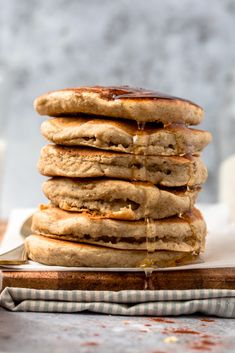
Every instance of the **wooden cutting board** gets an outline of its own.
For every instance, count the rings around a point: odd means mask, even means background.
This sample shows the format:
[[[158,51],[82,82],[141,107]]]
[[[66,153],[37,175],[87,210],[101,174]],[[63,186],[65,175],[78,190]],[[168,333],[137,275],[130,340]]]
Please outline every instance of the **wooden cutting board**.
[[[23,271],[19,272],[15,271],[4,271],[2,274],[2,290],[6,287],[16,287],[42,289],[87,290],[112,290],[114,291],[132,289],[134,290],[139,289],[141,290],[146,289],[150,290],[169,289],[169,290],[176,289],[180,290],[187,289],[201,289],[205,288],[216,289],[235,289],[235,268],[223,268],[221,269],[205,269],[189,270],[161,271],[153,272],[150,276],[146,276],[144,272],[80,272],[70,271],[66,272],[50,271],[33,271],[27,272]],[[4,231],[6,226],[6,222],[0,222],[0,238]]]

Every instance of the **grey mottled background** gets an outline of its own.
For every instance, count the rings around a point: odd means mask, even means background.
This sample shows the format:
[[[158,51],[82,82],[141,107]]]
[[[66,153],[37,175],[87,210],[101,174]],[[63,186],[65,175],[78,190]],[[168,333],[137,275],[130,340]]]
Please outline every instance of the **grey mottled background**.
[[[45,143],[39,133],[40,124],[43,118],[35,114],[32,107],[32,100],[38,95],[50,90],[72,86],[92,84],[127,84],[152,88],[191,99],[204,107],[206,111],[206,118],[202,127],[211,131],[214,136],[214,142],[204,153],[204,158],[208,166],[210,175],[201,197],[201,201],[215,201],[217,196],[217,172],[221,160],[235,151],[235,112],[235,0],[164,0],[121,0],[117,1],[103,0],[0,0],[0,77],[3,82],[0,87],[0,117],[6,125],[7,151],[2,202],[5,216],[12,207],[23,207],[34,206],[43,200],[41,185],[43,178],[39,176],[36,166],[41,146]]]

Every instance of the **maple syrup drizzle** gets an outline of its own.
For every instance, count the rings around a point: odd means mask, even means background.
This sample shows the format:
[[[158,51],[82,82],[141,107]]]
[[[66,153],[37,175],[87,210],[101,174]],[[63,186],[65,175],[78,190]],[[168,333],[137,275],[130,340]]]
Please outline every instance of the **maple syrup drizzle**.
[[[193,222],[193,211],[191,211],[193,210],[189,211],[185,214],[179,214],[178,216],[185,221],[186,221],[190,229],[192,239],[196,239],[196,233],[195,228]],[[196,251],[193,251],[191,255],[194,256],[194,255],[198,255]]]
[[[144,268],[145,276],[144,286],[144,290],[152,289],[151,276],[152,278],[153,269],[151,268]]]
[[[140,99],[157,100],[159,99],[164,100],[178,100],[189,103],[197,107],[202,108],[193,102],[189,100],[182,98],[174,96],[169,95],[164,93],[152,90],[147,90],[142,88],[132,87],[126,85],[121,86],[100,86],[82,87],[72,89],[76,92],[82,91],[93,92],[98,93],[103,99],[110,100],[126,100],[124,99],[133,100],[142,100]]]
[[[184,129],[184,128],[188,129],[187,128],[185,124],[186,123],[182,123],[178,122],[179,123],[171,123],[163,124],[164,129],[167,128],[170,130],[174,137],[175,141],[175,154],[178,156],[185,156],[185,153],[182,152],[181,143],[182,142],[180,137],[177,131],[177,128]]]
[[[142,88],[132,87],[131,87],[127,85],[123,86],[115,86],[107,87],[112,97],[112,99],[131,99],[135,100],[142,99],[150,99],[155,100],[159,99],[170,100],[178,100],[187,102],[193,105],[198,106],[198,105],[193,102],[189,100],[174,96],[169,95],[158,91],[151,90],[147,90]]]
[[[179,135],[178,137],[177,131],[174,132],[175,144],[175,150],[177,151],[175,151],[177,155],[182,156],[183,154],[181,152],[181,145],[179,139]]]
[[[146,122],[142,121],[144,122],[137,121],[138,131],[144,131],[145,129]],[[146,147],[148,147],[147,145]]]
[[[146,189],[145,204],[145,215],[146,235],[146,242],[147,256],[147,260],[149,254],[155,252],[156,248],[156,228],[154,220],[150,217],[149,216],[149,212],[148,201],[149,203],[147,191]],[[150,179],[148,178],[147,177],[148,172],[147,165],[147,158],[146,152],[144,154],[144,163],[146,176],[145,174],[145,180]],[[150,134],[145,136],[147,137],[146,145],[146,149],[144,150],[147,151],[150,143]],[[151,267],[153,267],[153,260],[151,260],[150,263]]]
[[[156,248],[156,238],[155,227],[155,223],[153,219],[147,216],[146,218],[145,216],[146,234],[146,246],[148,254],[151,253],[155,252]]]
[[[189,207],[190,211],[192,210],[194,206],[194,202],[193,197],[190,197],[190,193],[193,192],[193,188],[188,186],[187,185],[187,189],[186,194],[189,200]]]
[[[194,170],[193,157],[190,155],[185,155],[185,158],[187,158],[192,162],[189,165],[189,173],[188,171],[189,176],[187,184],[187,191],[190,191],[192,186],[194,183],[195,179]]]
[[[149,215],[149,206],[148,193],[145,188],[145,203],[144,218],[145,228],[146,250],[146,256],[142,262],[140,267],[144,269],[145,274],[146,278],[145,285],[146,290],[149,285],[149,280],[150,282],[154,264],[154,262],[149,255],[155,251],[156,244],[155,223],[153,219]],[[136,162],[138,151],[138,138],[142,133],[145,129],[145,122],[137,122],[138,129],[136,134],[133,138],[133,147],[132,164],[133,166]],[[149,143],[150,138],[150,134],[146,134],[146,146],[145,151],[142,158],[143,158],[144,183],[146,183],[147,188],[147,180],[149,180],[147,165],[147,154]],[[133,176],[134,169],[132,172],[132,180]]]

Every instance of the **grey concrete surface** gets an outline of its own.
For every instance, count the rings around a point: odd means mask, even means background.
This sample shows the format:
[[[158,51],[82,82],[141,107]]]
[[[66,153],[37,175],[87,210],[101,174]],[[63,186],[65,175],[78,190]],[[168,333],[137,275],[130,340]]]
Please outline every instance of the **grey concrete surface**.
[[[13,207],[32,207],[44,200],[41,191],[41,185],[43,178],[39,176],[36,167],[40,148],[45,142],[40,135],[39,129],[42,118],[35,114],[32,107],[32,101],[36,96],[49,90],[72,86],[94,84],[127,84],[157,89],[194,100],[206,109],[206,118],[201,127],[210,130],[214,136],[214,141],[203,155],[209,169],[209,179],[201,195],[201,201],[215,201],[217,193],[217,182],[218,168],[222,159],[235,152],[235,103],[235,41],[234,37],[235,21],[235,2],[231,0],[215,0],[211,1],[197,0],[147,0],[121,0],[117,1],[101,0],[29,0],[0,0],[0,82],[0,95],[1,99],[0,116],[5,122],[8,145],[7,150],[2,202],[5,217]]]
[[[235,320],[226,319],[210,318],[195,316],[162,319],[145,317],[119,317],[103,315],[79,314],[57,314],[35,313],[12,313],[0,309],[0,351],[6,353],[43,353],[52,352],[61,353],[68,352],[72,353],[79,352],[85,353],[92,352],[103,353],[108,352],[119,353],[164,353],[201,352],[222,353],[235,351]]]

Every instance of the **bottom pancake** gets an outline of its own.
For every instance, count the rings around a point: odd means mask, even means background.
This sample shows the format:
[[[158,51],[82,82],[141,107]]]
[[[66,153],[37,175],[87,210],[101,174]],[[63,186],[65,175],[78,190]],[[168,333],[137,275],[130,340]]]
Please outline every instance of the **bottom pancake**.
[[[26,239],[25,244],[26,249],[29,259],[47,265],[70,267],[116,268],[119,267],[127,268],[146,267],[171,267],[179,265],[183,265],[197,261],[198,254],[193,252],[189,253],[173,251],[156,251],[152,253],[147,253],[147,251],[113,249],[101,246],[97,246],[71,242],[67,241],[53,239],[38,235],[31,235]]]

